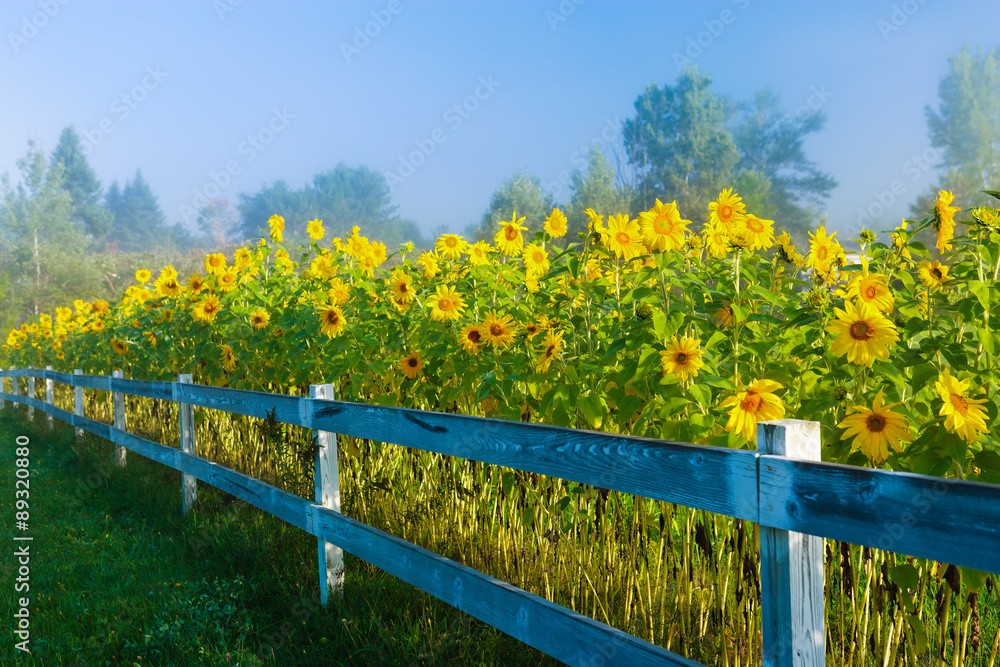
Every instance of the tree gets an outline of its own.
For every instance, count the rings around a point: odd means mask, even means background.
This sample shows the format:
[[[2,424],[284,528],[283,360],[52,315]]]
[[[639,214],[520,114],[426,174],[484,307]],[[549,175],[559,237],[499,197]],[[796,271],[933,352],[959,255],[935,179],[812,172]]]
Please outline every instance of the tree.
[[[239,214],[230,203],[228,196],[210,199],[206,205],[199,209],[197,223],[202,235],[215,245],[220,246],[235,239],[239,223]]]
[[[0,274],[5,274],[6,292],[0,306],[0,327],[7,328],[28,317],[47,311],[70,300],[86,295],[88,285],[96,285],[101,277],[85,248],[86,244],[82,231],[73,221],[73,201],[70,192],[64,187],[62,164],[59,160],[47,168],[43,151],[30,139],[27,154],[17,161],[21,182],[14,188],[6,172],[0,179]]]
[[[756,92],[750,100],[730,105],[730,125],[740,158],[734,169],[735,175],[731,185],[743,197],[747,210],[759,216],[775,219],[779,228],[787,231],[800,243],[808,239],[806,232],[816,225],[818,213],[814,207],[822,204],[836,186],[836,182],[830,175],[819,170],[813,161],[806,159],[802,141],[806,135],[820,130],[825,122],[825,115],[819,110],[802,111],[792,115],[781,112],[779,96],[768,88]]]
[[[939,109],[925,108],[931,145],[941,151],[942,158],[938,165],[940,176],[939,183],[921,194],[911,209],[915,219],[926,217],[931,210],[938,190],[951,190],[955,196],[954,204],[964,209],[989,204],[990,198],[981,192],[985,189],[1000,190],[1000,49],[984,52],[980,46],[975,55],[966,44],[958,54],[949,58],[950,71],[941,78],[938,89]]]
[[[679,209],[693,220],[701,219],[708,204],[728,182],[739,159],[739,153],[731,135],[724,125],[725,115],[722,101],[710,92],[711,77],[699,73],[696,68],[687,67],[678,78],[676,85],[659,88],[653,83],[635,101],[636,117],[624,121],[623,130],[626,152],[639,180],[637,190],[639,207],[649,209],[659,199],[669,201],[677,200]]]
[[[119,198],[116,194],[105,200],[114,214],[113,228],[108,240],[115,241],[119,250],[128,251],[141,251],[148,248],[151,244],[165,242],[173,234],[166,230],[165,218],[155,196],[141,173],[138,168],[132,181],[127,182]],[[117,191],[117,184],[113,182],[113,186]]]
[[[465,235],[476,240],[492,241],[501,221],[509,221],[516,211],[518,218],[525,217],[524,225],[528,228],[528,237],[543,229],[544,220],[551,214],[554,207],[551,195],[543,191],[540,180],[526,171],[518,170],[493,193],[489,208],[483,216],[478,226],[471,225],[465,229]]]
[[[565,212],[568,220],[568,232],[564,239],[575,240],[576,234],[587,231],[588,220],[584,211],[589,208],[601,215],[608,215],[620,213],[630,213],[630,198],[628,193],[624,193],[615,187],[616,177],[614,168],[601,150],[596,146],[591,148],[588,158],[588,167],[586,177],[576,169],[571,176],[573,194]]]
[[[73,205],[73,218],[93,239],[103,239],[111,230],[113,216],[109,210],[100,204],[101,196],[101,185],[83,152],[79,137],[71,125],[62,130],[58,144],[50,159],[50,168],[61,163],[65,182],[65,187],[70,194]]]

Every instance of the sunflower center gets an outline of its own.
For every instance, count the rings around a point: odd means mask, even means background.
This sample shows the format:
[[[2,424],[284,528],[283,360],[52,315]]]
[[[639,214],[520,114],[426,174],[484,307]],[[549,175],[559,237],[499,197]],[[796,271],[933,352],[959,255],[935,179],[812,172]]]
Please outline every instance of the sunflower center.
[[[968,414],[968,404],[965,398],[957,394],[950,394],[950,401],[955,411],[964,417]]]
[[[492,336],[497,337],[501,336],[503,333],[503,327],[498,324],[492,324],[490,327],[490,332]]]
[[[554,353],[556,345],[549,345],[546,350],[545,353],[545,357],[550,357]]]
[[[457,245],[457,240],[453,238],[448,238],[446,241],[446,245],[450,248],[455,248]]]
[[[659,214],[654,220],[654,231],[658,234],[670,234],[673,229],[673,224],[670,218],[667,214]]]
[[[477,330],[472,330],[467,334],[467,339],[473,343],[479,343],[481,339],[481,333]]]
[[[327,322],[332,325],[336,325],[339,321],[339,317],[337,311],[327,311]]]
[[[399,292],[404,293],[406,293],[408,288],[406,283],[400,283],[398,288]]]
[[[762,223],[759,219],[755,218],[751,218],[747,220],[747,226],[750,230],[756,234],[762,233],[764,231],[764,227]]]
[[[932,268],[929,274],[936,280],[940,281],[944,278],[941,270],[937,268]]]
[[[438,308],[443,311],[452,310],[452,302],[449,298],[446,297],[439,299]]]
[[[631,240],[629,235],[625,232],[618,232],[615,237],[617,242],[621,245],[626,246],[630,244]]]
[[[507,241],[513,241],[517,237],[518,231],[512,226],[507,226],[505,229],[505,237]]]
[[[414,357],[410,357],[407,361],[408,366],[412,368],[416,367],[418,364],[418,359]]]
[[[876,414],[870,414],[866,420],[866,427],[869,432],[876,433],[883,431],[886,426],[886,420],[882,415]]]
[[[870,339],[874,336],[874,329],[867,321],[858,321],[851,324],[849,332],[851,337],[856,340],[862,341],[866,341]]]
[[[678,352],[675,356],[675,361],[678,365],[682,365],[687,363],[687,357],[686,353],[682,352]]]
[[[828,251],[826,247],[822,247],[817,250],[816,256],[819,261],[825,261],[828,255]]]
[[[533,255],[533,260],[535,263],[540,265],[543,264],[545,259],[543,253],[540,251],[536,251]]]
[[[864,295],[867,300],[871,300],[875,298],[877,294],[877,288],[873,285],[868,285],[864,291]]]
[[[720,220],[727,221],[732,217],[733,213],[732,207],[728,204],[721,204],[717,210],[717,214]]]
[[[761,401],[760,395],[752,391],[748,391],[746,397],[741,402],[740,406],[741,410],[747,413],[755,414]]]

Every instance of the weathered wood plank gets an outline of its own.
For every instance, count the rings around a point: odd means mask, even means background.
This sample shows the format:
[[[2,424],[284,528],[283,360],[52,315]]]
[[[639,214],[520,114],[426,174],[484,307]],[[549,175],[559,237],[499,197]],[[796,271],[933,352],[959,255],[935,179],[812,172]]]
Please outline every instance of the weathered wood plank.
[[[314,469],[315,491],[315,502],[336,512],[341,511],[338,454],[336,434],[325,431],[315,431],[317,450]],[[321,603],[324,607],[328,605],[330,588],[338,596],[343,596],[344,576],[344,561],[343,550],[328,541],[318,539],[318,562]],[[335,399],[334,384],[310,385],[310,398]]]
[[[760,529],[760,560],[763,664],[769,667],[822,667],[825,662],[824,575],[824,546],[822,537],[762,525]],[[821,459],[820,423],[796,420],[760,422],[757,427],[758,451],[763,454],[817,461]]]
[[[83,388],[81,384],[74,384],[74,414],[81,417],[84,415]],[[83,373],[82,369],[75,369],[74,372],[75,379],[79,379]],[[75,434],[78,438],[83,436],[83,429],[76,427]]]
[[[132,395],[172,401],[173,399],[173,387],[174,383],[170,382],[152,381],[147,381],[119,378],[113,378],[110,384],[110,389],[115,392],[120,392]]]
[[[800,462],[762,455],[760,462],[760,521],[762,525],[803,532],[852,543],[981,570],[1000,573],[1000,485],[971,482],[827,463]]]
[[[175,388],[177,399],[193,405],[264,419],[273,411],[275,420],[279,422],[298,425],[307,428],[313,428],[306,422],[305,403],[308,398],[208,386],[195,384],[186,384]]]
[[[45,385],[46,403],[50,405],[54,405],[54,388],[53,381],[47,377],[45,379]],[[54,427],[53,416],[49,413],[46,418],[47,424],[51,431]],[[48,364],[46,371],[52,371],[52,366]]]
[[[192,382],[192,376],[188,374],[178,374],[178,382],[174,384],[174,400],[178,402],[179,406],[180,449],[187,454],[196,455],[196,446],[192,405],[185,403],[179,396],[184,386]],[[182,477],[183,512],[186,516],[193,507],[197,499],[196,478],[185,473]]]
[[[27,384],[28,386],[27,395],[33,399],[36,399],[35,388],[35,378],[34,374],[29,374],[27,377]],[[28,416],[29,420],[33,421],[35,408],[33,407],[33,403],[29,403],[28,412]],[[29,365],[28,369],[33,371],[34,367]]]
[[[120,391],[113,391],[113,415],[114,427],[122,431],[126,431],[124,394]],[[125,467],[127,462],[126,455],[126,449],[120,446],[116,446],[115,463],[120,467]],[[112,370],[112,378],[123,378],[123,370]]]
[[[3,397],[6,391],[5,388],[6,377],[3,373],[3,369],[0,367],[0,410],[4,409],[5,405],[5,401]]]

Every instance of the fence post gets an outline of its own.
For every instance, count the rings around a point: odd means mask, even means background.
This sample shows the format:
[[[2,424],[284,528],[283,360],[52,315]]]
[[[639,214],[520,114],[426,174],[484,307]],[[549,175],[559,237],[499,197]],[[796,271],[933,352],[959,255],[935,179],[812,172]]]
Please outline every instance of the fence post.
[[[180,447],[183,452],[196,456],[196,449],[193,414],[193,406],[179,400],[177,388],[175,384],[175,394],[174,398],[178,405],[180,421]],[[197,493],[196,478],[190,475],[182,474],[182,488],[183,512],[186,516],[193,507],[197,499]],[[188,384],[192,383],[192,374],[179,374],[177,382]]]
[[[46,403],[50,406],[54,406],[54,391],[53,380],[48,377],[45,379],[46,387],[45,389],[46,393]],[[47,414],[47,422],[50,430],[54,429],[54,420],[52,414]],[[53,366],[48,364],[45,369],[48,371],[53,371]]]
[[[114,427],[122,431],[126,430],[124,393],[120,392],[113,392],[113,403]],[[126,449],[120,445],[116,445],[116,462],[119,467],[125,467],[126,463]],[[123,370],[112,370],[112,378],[123,378]]]
[[[318,449],[315,460],[315,503],[340,513],[340,496],[337,439],[335,433],[323,431],[315,431]],[[319,538],[318,543],[318,561],[321,602],[324,607],[328,605],[330,588],[338,596],[342,596],[344,581],[344,558],[342,549]],[[334,384],[310,385],[310,398],[335,400]]]
[[[28,378],[28,396],[33,399],[35,398],[35,378],[32,376]],[[33,421],[34,415],[34,407],[29,405],[28,410],[28,414],[29,420]],[[34,367],[29,364],[28,369],[33,371]]]
[[[820,537],[762,526],[760,527],[761,589],[763,650],[763,664],[768,667],[822,667],[825,663],[824,570],[824,540]],[[757,424],[758,452],[797,459],[821,461],[820,423],[800,420],[781,420]],[[761,461],[761,470],[766,465]]]
[[[83,386],[74,386],[74,415],[84,417]],[[75,434],[77,438],[83,438],[83,428],[76,427]],[[73,374],[78,376],[83,375],[83,369],[75,369]]]
[[[2,376],[0,376],[0,395],[5,393],[5,378]],[[0,411],[5,407],[5,400],[0,396]],[[1,372],[4,369],[0,368],[0,369]]]

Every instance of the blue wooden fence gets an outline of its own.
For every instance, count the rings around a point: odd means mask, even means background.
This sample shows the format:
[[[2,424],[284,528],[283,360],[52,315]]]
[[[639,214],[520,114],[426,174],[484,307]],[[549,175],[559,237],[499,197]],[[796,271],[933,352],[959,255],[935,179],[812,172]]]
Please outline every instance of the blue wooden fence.
[[[802,460],[776,454],[727,449],[468,416],[212,387],[181,382],[152,382],[28,369],[0,371],[0,399],[24,404],[217,487],[368,562],[570,665],[697,665],[687,659],[314,503],[179,449],[146,440],[114,427],[53,406],[51,391],[45,401],[20,393],[17,378],[39,378],[79,388],[87,388],[159,399],[254,417],[266,418],[319,431],[355,436],[547,475],[740,518],[761,524],[763,654],[765,665],[823,664],[823,618],[815,619],[816,600],[801,590],[801,574],[822,565],[822,540],[817,554],[806,539],[798,547],[775,549],[773,542],[797,535],[832,539],[992,572],[1000,572],[1000,486]],[[760,426],[759,439],[788,437],[805,422],[790,420]],[[12,378],[12,393],[6,393],[4,377]],[[795,455],[795,448],[770,449]],[[822,611],[822,578],[818,597]]]

